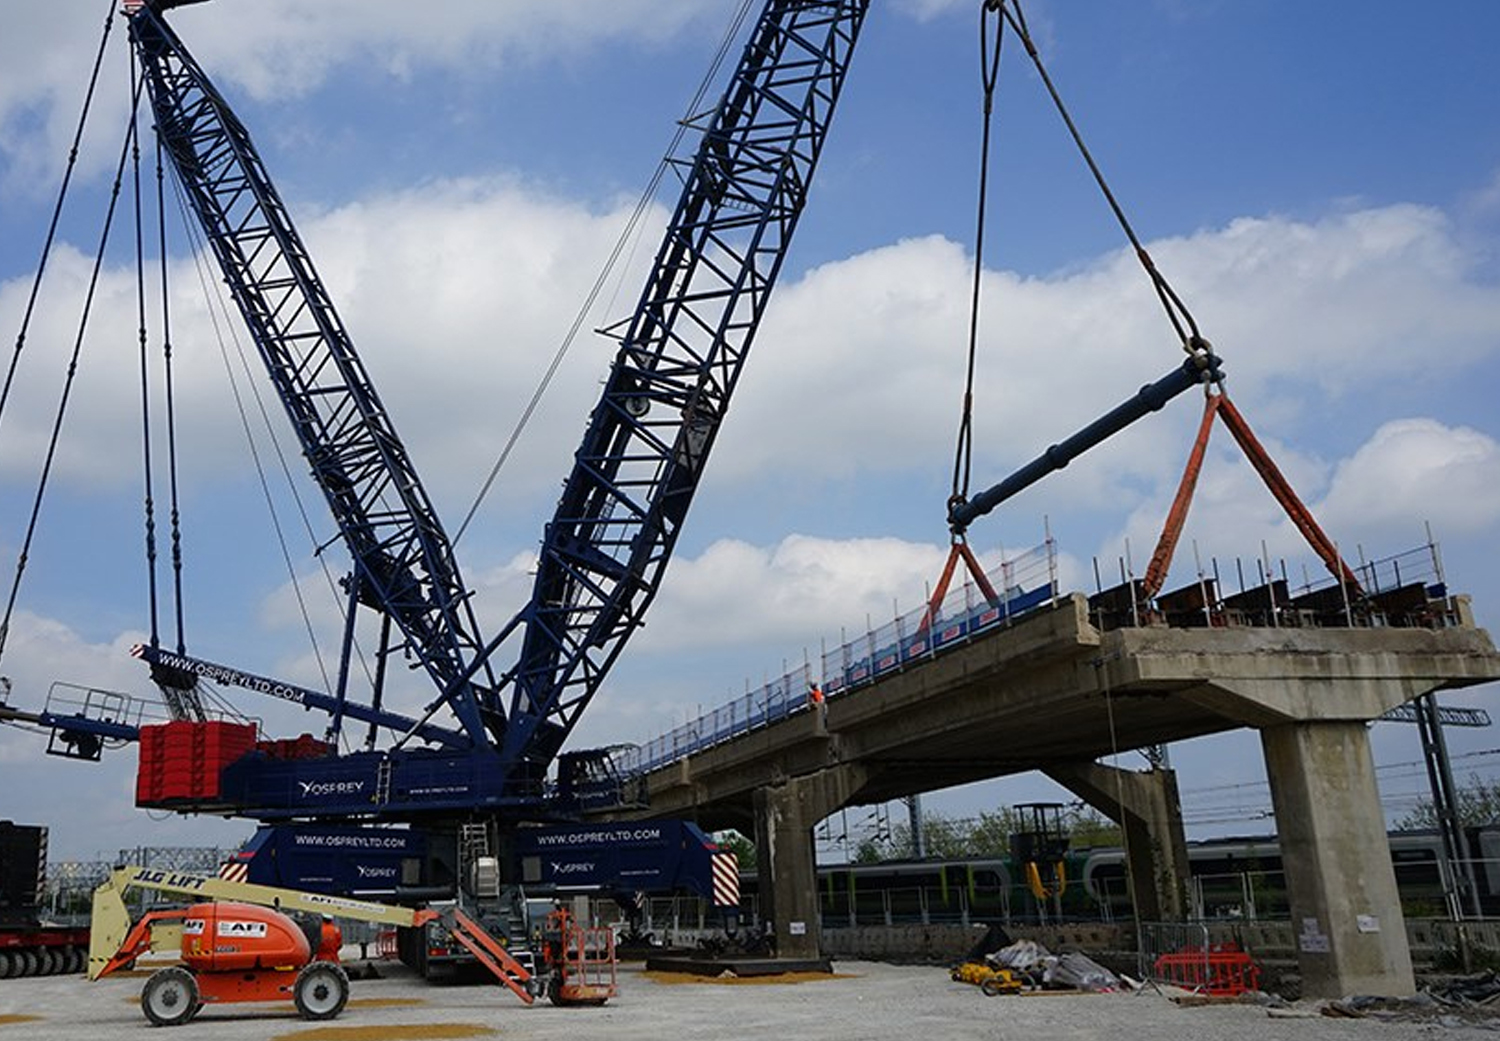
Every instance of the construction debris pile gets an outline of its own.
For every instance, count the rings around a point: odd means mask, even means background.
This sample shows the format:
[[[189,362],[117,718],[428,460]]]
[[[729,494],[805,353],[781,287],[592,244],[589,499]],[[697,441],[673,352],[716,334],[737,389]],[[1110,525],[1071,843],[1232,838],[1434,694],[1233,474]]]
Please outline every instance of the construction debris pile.
[[[1420,993],[1409,997],[1354,996],[1322,1005],[1319,1012],[1324,1016],[1334,1018],[1371,1019],[1387,1022],[1416,1022],[1455,1027],[1482,1025],[1491,1029],[1500,1028],[1500,975],[1492,971],[1476,975],[1452,978],[1430,985]]]
[[[977,984],[985,994],[991,996],[1028,990],[1070,990],[1103,992],[1121,989],[1121,980],[1106,968],[1079,952],[1054,954],[1033,939],[1008,942],[997,950],[983,951],[986,944],[982,941],[963,963],[951,970],[953,981]],[[990,941],[997,939],[1008,940],[1002,930],[992,929]]]

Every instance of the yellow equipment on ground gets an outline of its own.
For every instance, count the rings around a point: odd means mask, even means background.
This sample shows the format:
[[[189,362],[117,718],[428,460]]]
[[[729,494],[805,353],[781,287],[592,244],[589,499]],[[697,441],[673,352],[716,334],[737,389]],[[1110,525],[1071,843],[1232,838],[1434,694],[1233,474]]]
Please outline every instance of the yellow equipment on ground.
[[[977,985],[986,996],[1019,993],[1027,987],[1023,979],[1010,969],[998,968],[985,962],[967,961],[951,969],[950,978],[955,981]]]

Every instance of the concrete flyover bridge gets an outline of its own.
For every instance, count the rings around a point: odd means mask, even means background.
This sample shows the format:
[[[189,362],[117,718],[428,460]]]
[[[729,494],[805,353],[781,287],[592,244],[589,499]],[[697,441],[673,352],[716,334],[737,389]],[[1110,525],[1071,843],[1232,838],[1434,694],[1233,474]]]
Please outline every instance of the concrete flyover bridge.
[[[1195,628],[1176,627],[1147,612],[1114,629],[1100,597],[1063,596],[943,654],[886,674],[877,681],[650,770],[644,776],[650,816],[690,816],[711,829],[731,827],[756,835],[762,892],[783,956],[816,958],[820,953],[812,828],[839,809],[1031,770],[1042,770],[1124,826],[1134,879],[1143,919],[1171,920],[1183,916],[1187,860],[1175,779],[1169,770],[1121,771],[1095,761],[1118,752],[1246,727],[1260,732],[1299,942],[1306,994],[1411,993],[1415,988],[1367,733],[1367,723],[1416,697],[1500,679],[1500,657],[1487,633],[1474,626],[1467,597],[1444,594],[1425,605],[1420,624],[1345,624],[1305,612],[1208,615]]]

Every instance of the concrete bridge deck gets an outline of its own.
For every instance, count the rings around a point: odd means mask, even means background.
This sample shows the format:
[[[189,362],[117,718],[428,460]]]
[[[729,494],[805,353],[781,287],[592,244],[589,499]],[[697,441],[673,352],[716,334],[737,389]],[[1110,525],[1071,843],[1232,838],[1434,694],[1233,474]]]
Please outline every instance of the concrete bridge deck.
[[[695,816],[712,827],[747,827],[754,790],[841,764],[859,769],[848,803],[870,803],[1224,731],[1314,720],[1368,721],[1421,694],[1500,679],[1500,660],[1486,632],[1473,628],[1126,628],[1101,632],[1090,623],[1086,598],[1076,593],[946,654],[829,700],[822,712],[803,712],[648,773],[646,783],[653,816]]]
[[[947,652],[781,720],[650,771],[644,778],[650,815],[691,817],[710,829],[732,828],[756,834],[763,896],[784,957],[820,954],[812,827],[838,809],[1030,770],[1042,770],[1116,820],[1124,829],[1137,908],[1149,903],[1148,917],[1170,920],[1181,913],[1188,864],[1175,778],[1168,770],[1131,773],[1096,763],[1113,753],[1246,727],[1259,731],[1278,825],[1294,920],[1301,923],[1302,972],[1310,994],[1409,993],[1415,987],[1368,741],[1367,724],[1393,708],[1429,693],[1500,679],[1500,657],[1487,633],[1474,627],[1464,597],[1452,597],[1443,627],[1126,627],[1102,631],[1090,622],[1088,599],[1076,593]]]

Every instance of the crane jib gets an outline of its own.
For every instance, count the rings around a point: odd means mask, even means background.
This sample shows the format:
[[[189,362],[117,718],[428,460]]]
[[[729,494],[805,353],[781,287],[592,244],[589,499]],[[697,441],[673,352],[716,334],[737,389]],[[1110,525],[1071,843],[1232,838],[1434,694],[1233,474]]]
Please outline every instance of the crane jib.
[[[703,130],[674,212],[633,315],[552,520],[546,529],[517,667],[502,755],[509,762],[545,763],[571,730],[656,594],[796,227],[864,19],[869,0],[816,3],[765,2],[730,82]]]

